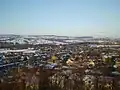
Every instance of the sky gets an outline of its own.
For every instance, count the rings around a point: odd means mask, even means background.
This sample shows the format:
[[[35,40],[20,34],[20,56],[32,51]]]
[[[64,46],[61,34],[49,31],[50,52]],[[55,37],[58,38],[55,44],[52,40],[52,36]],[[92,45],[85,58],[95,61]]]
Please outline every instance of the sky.
[[[41,35],[54,35],[81,36],[97,36],[116,37],[120,37],[120,0],[0,0],[0,34],[19,34],[24,35],[31,34],[36,35],[34,34]]]

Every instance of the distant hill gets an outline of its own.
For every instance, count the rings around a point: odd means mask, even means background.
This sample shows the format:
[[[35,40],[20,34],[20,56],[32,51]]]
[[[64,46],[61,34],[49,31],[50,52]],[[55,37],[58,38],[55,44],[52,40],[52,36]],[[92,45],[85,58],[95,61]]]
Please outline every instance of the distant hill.
[[[85,38],[94,38],[91,36],[84,36],[80,37],[74,37],[76,38],[80,38],[78,39]]]
[[[2,35],[4,34],[0,35],[0,42],[6,42],[16,44],[14,43],[23,44],[68,44],[75,43],[90,42],[106,42],[111,41],[111,39],[101,38],[95,38],[91,36],[84,36],[78,37],[68,36],[64,36],[50,35],[21,35],[7,34]]]

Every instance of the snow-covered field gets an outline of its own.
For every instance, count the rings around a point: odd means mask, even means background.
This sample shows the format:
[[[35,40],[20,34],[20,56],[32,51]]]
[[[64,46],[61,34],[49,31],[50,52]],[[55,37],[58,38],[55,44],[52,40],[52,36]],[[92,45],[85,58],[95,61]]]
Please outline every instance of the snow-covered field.
[[[38,44],[66,44],[73,43],[88,42],[97,42],[101,43],[106,42],[110,42],[107,40],[103,40],[97,39],[90,37],[85,38],[87,37],[84,38],[83,36],[82,38],[78,37],[74,37],[62,36],[48,35],[23,35],[25,36],[21,35],[7,35],[9,36],[5,35],[0,35],[0,42],[10,42],[16,44],[14,43],[25,44],[35,44],[33,45]]]

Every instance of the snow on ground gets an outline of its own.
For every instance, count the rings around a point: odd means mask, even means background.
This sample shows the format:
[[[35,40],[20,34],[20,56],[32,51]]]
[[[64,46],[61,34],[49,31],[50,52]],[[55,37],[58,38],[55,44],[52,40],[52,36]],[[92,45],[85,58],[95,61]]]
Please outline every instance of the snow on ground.
[[[17,43],[22,44],[58,44],[56,45],[63,44],[75,43],[88,42],[98,42],[99,43],[110,42],[110,40],[102,39],[88,38],[78,38],[65,36],[61,36],[49,35],[26,35],[22,36],[18,35],[10,35],[6,36],[1,36],[0,39],[1,42],[11,42],[15,44]]]

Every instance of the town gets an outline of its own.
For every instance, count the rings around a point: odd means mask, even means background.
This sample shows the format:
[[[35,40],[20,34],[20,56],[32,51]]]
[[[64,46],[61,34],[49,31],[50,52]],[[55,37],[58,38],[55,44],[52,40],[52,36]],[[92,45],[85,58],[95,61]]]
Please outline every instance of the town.
[[[34,37],[32,36],[28,38],[25,37],[21,39],[29,40],[25,43],[19,43],[19,41],[15,42],[16,38],[17,40],[22,38],[20,36],[14,36],[10,35],[12,36],[2,36],[0,42],[0,48],[1,46],[0,53],[0,90],[54,90],[119,90],[120,88],[120,43],[119,39],[113,39],[86,37],[72,37],[54,36],[55,37],[48,36],[41,37],[39,36]],[[48,40],[47,43],[43,43],[44,40]],[[14,42],[10,42],[10,40],[15,41]],[[53,42],[54,43],[49,43],[49,42]],[[35,44],[36,39],[37,41]]]

